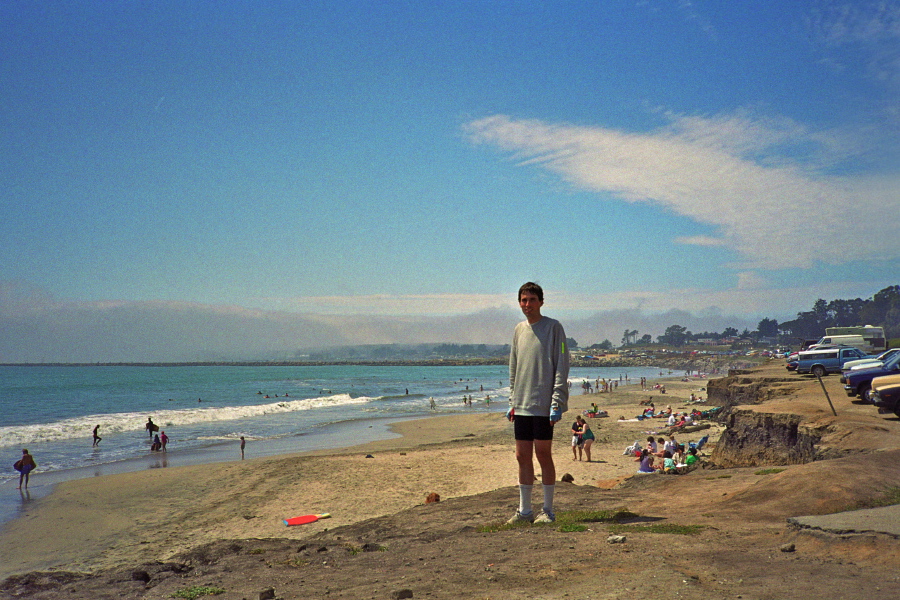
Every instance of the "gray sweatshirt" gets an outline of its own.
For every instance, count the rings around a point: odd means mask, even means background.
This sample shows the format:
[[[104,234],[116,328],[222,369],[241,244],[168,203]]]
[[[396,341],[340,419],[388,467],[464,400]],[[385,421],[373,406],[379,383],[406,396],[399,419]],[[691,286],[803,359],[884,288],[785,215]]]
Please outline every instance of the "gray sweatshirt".
[[[510,406],[514,409],[516,414],[530,416],[549,416],[551,409],[556,408],[562,413],[567,411],[569,391],[568,385],[569,357],[564,329],[558,321],[543,316],[538,322],[532,325],[525,321],[518,324],[515,329],[511,348],[509,364],[510,370]]]

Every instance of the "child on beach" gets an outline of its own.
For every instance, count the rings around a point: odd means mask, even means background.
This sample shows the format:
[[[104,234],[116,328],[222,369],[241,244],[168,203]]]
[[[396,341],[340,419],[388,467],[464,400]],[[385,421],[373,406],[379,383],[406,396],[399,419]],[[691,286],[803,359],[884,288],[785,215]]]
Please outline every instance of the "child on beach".
[[[572,425],[571,432],[572,430],[572,442],[571,442],[573,454],[573,460],[581,460],[581,456],[583,451],[583,445],[584,441],[582,435],[582,428],[585,420],[579,415],[578,415]]]
[[[677,474],[676,464],[672,456],[672,453],[668,451],[665,451],[663,457],[663,472],[667,474]]]
[[[647,449],[643,449],[640,456],[634,460],[639,463],[638,473],[655,473],[654,464],[654,457]]]
[[[654,452],[655,455],[662,458],[665,448],[666,441],[660,436],[657,440],[657,452]]]
[[[685,464],[685,447],[683,444],[679,444],[675,452],[672,457],[676,465]]]
[[[696,448],[691,448],[688,453],[688,455],[685,460],[685,464],[689,467],[697,463],[698,459],[697,452]]]

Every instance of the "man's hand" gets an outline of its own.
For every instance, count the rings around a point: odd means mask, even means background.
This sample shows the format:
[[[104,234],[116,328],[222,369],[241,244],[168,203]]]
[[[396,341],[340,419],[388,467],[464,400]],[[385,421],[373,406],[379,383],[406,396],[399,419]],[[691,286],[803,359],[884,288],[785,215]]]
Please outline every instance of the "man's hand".
[[[507,420],[511,421],[510,422],[514,421],[514,408],[510,407],[507,412],[506,415]]]
[[[552,408],[550,414],[549,419],[552,425],[556,423],[556,422],[560,421],[562,417],[562,413],[560,412],[558,408]]]

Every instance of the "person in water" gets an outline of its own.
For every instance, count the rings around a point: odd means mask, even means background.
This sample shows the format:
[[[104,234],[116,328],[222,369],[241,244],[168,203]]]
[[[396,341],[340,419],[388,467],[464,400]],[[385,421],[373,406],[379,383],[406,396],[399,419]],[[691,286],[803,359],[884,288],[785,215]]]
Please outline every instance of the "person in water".
[[[100,426],[98,423],[93,430],[93,447],[97,447],[102,439],[99,435],[98,432]]]
[[[36,463],[33,457],[26,448],[21,451],[23,454],[21,459],[14,464],[14,468],[20,472],[20,479],[18,489],[22,489],[23,480],[24,482],[25,489],[27,489],[29,481],[29,475],[32,470],[36,468]]]

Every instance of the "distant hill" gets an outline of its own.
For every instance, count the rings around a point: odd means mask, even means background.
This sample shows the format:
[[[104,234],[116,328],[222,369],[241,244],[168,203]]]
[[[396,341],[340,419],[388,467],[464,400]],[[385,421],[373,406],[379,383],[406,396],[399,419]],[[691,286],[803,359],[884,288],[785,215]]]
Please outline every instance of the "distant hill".
[[[443,344],[393,344],[346,346],[320,349],[297,353],[294,359],[317,362],[364,361],[429,361],[446,359],[459,360],[479,358],[508,358],[510,349],[509,345],[473,344]]]

